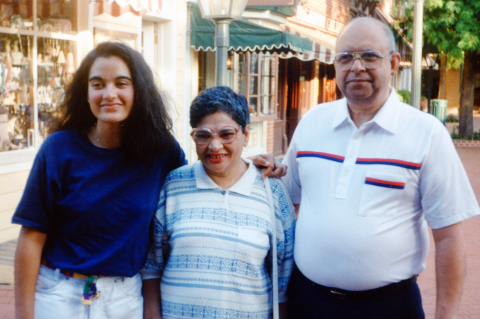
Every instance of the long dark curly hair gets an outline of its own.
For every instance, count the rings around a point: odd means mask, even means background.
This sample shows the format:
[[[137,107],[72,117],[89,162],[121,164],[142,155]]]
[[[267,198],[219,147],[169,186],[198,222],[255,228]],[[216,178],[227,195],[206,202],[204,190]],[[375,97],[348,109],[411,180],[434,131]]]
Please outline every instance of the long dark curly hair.
[[[130,115],[123,123],[124,129],[122,130],[121,141],[122,148],[129,157],[139,159],[148,159],[160,154],[165,154],[173,146],[174,138],[171,133],[172,121],[167,112],[165,101],[157,87],[151,70],[140,53],[134,50],[125,44],[118,42],[105,42],[100,44],[85,57],[66,90],[65,99],[61,106],[61,114],[63,114],[53,126],[53,131],[59,131],[69,129],[78,129],[86,133],[96,123],[97,119],[91,111],[88,101],[88,82],[90,70],[96,59],[100,57],[118,57],[126,63],[131,74],[134,90],[134,101]]]

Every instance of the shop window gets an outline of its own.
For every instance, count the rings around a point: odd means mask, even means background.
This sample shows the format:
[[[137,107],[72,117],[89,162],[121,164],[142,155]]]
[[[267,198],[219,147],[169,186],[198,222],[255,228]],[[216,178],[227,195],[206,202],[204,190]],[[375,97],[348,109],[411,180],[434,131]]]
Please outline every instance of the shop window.
[[[8,34],[0,35],[0,79],[1,83],[0,88],[1,103],[0,108],[0,151],[23,149],[33,145],[34,114],[32,100],[32,85],[31,52],[28,51],[32,43],[32,36],[20,36]]]
[[[73,12],[76,5],[74,0],[51,0],[47,1],[39,0],[32,1],[22,0],[0,0],[0,162],[8,162],[9,154],[24,154],[20,152],[7,152],[38,148],[49,133],[48,129],[49,125],[58,115],[58,108],[64,98],[65,89],[76,69],[76,36],[70,34],[73,28],[64,28],[47,32],[40,27],[45,22],[51,23],[74,16]],[[20,17],[16,20],[9,19],[8,24],[3,17],[8,13],[13,18],[16,14]],[[41,19],[33,19],[32,14],[34,8]],[[12,159],[24,158],[15,155]],[[27,152],[27,157],[32,155]]]
[[[34,29],[33,16],[33,10],[32,0],[0,0],[0,26],[3,27],[32,30]]]
[[[37,25],[39,30],[45,32],[51,32],[69,34],[76,34],[76,27],[75,0],[36,0],[37,6]]]
[[[38,114],[38,136],[40,144],[46,138],[49,132],[48,129],[51,123],[59,116],[58,112],[58,108],[63,101],[65,92],[66,86],[70,81],[75,71],[74,64],[74,44],[72,41],[46,38],[38,38],[37,73],[37,87],[36,98]]]
[[[238,74],[238,92],[246,97],[249,105],[251,120],[266,120],[275,118],[276,112],[276,101],[278,60],[276,55],[267,53],[254,53],[249,52],[238,54]]]

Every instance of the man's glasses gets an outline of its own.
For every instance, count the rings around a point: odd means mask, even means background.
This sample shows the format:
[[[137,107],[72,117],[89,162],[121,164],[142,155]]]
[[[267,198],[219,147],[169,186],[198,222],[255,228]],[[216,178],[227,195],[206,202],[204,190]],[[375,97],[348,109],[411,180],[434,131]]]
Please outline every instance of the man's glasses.
[[[364,68],[369,69],[376,69],[381,67],[383,58],[390,55],[394,52],[392,51],[382,56],[381,53],[377,51],[361,51],[359,52],[344,52],[336,54],[335,57],[336,66],[342,71],[346,70],[350,70],[355,60],[358,59],[360,60]],[[358,55],[357,57],[354,55]]]
[[[233,127],[227,127],[222,128],[218,133],[214,133],[210,130],[206,128],[196,128],[192,130],[191,134],[192,138],[197,145],[206,145],[210,143],[212,139],[216,136],[222,144],[227,144],[231,143],[235,141],[239,130]]]

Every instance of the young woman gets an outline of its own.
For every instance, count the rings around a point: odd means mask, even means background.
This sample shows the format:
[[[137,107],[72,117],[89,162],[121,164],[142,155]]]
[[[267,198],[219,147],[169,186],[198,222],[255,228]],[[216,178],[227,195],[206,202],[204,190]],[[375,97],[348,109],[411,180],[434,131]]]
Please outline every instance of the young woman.
[[[121,43],[101,43],[83,60],[66,93],[63,116],[57,124],[55,132],[46,139],[36,157],[21,201],[11,222],[22,225],[15,258],[15,282],[16,318],[143,318],[143,302],[139,271],[145,263],[148,243],[148,229],[158,202],[160,189],[167,174],[172,170],[186,164],[183,151],[170,133],[171,125],[164,102],[155,84],[152,73],[141,54]]]
[[[272,306],[272,246],[277,245],[279,289],[279,300],[283,305],[286,300],[286,290],[293,264],[294,210],[288,194],[281,180],[271,179],[276,219],[272,221],[268,198],[261,171],[256,168],[250,160],[241,158],[242,149],[248,144],[249,132],[249,111],[246,99],[226,87],[215,87],[201,92],[192,103],[190,111],[190,123],[193,128],[192,135],[200,161],[169,173],[162,190],[155,219],[153,246],[156,252],[150,254],[143,276],[161,277],[161,302],[163,319],[184,318],[252,318],[263,319],[271,318]],[[151,310],[157,310],[157,319],[160,315],[158,284],[149,287],[150,296],[157,297],[157,302],[150,305]],[[273,242],[272,235],[275,230],[278,241]]]

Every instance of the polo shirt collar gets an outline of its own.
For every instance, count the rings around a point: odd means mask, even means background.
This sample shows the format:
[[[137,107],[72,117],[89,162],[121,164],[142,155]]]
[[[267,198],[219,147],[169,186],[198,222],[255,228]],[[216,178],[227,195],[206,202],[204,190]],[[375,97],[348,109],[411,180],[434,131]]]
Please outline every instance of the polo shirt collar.
[[[343,123],[349,120],[350,118],[347,102],[346,98],[344,98],[338,101],[339,105],[337,108],[333,121],[332,126],[333,129],[335,129],[341,125]]]
[[[250,195],[254,185],[255,180],[257,176],[257,169],[251,160],[247,159],[241,158],[244,162],[248,164],[248,169],[238,181],[232,186],[227,190],[229,191],[241,194],[246,196]],[[194,162],[194,167],[196,180],[196,184],[197,188],[202,189],[223,189],[215,183],[207,174],[201,161]]]
[[[391,92],[386,102],[385,103],[376,114],[372,120],[374,122],[380,127],[389,132],[395,134],[397,130],[399,118],[400,106],[399,104],[401,103],[395,90],[391,87]]]
[[[392,87],[389,97],[371,121],[376,123],[380,127],[389,132],[393,134],[397,131],[399,116],[400,109],[399,104],[401,103],[395,90]],[[342,98],[344,99],[339,100],[340,105],[337,108],[334,119],[332,124],[332,128],[335,129],[345,122],[347,121],[353,123],[350,116],[349,112],[346,98]]]

